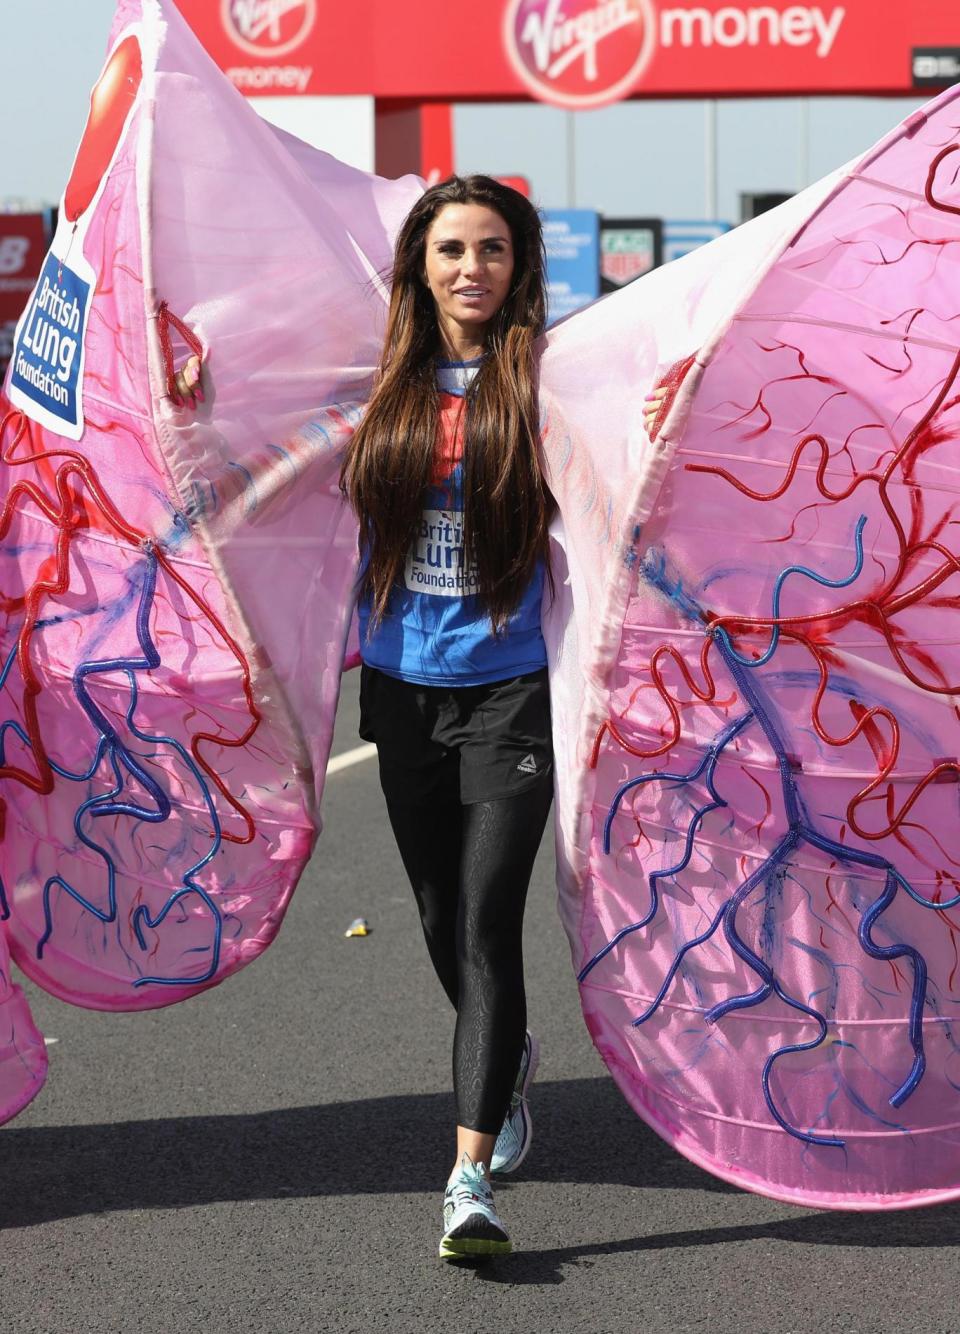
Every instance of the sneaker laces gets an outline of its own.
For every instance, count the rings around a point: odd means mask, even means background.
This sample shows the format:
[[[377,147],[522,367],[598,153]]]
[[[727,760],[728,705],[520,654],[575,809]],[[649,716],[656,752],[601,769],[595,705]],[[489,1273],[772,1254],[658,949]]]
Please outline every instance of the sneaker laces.
[[[484,1167],[474,1163],[465,1152],[455,1177],[449,1182],[447,1188],[447,1196],[458,1206],[470,1200],[477,1200],[492,1206],[492,1190]]]

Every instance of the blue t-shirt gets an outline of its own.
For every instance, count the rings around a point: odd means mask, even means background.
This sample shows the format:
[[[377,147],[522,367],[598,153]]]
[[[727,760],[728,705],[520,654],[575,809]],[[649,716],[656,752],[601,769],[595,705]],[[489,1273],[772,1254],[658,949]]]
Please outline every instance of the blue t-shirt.
[[[436,470],[427,494],[419,532],[407,557],[404,573],[392,592],[384,618],[371,630],[371,598],[362,594],[358,608],[361,657],[366,664],[398,678],[419,684],[466,686],[501,680],[544,668],[547,654],[539,625],[544,575],[542,561],[500,635],[494,636],[489,617],[481,610],[476,594],[476,571],[466,565],[463,540],[463,413],[467,388],[479,366],[479,362],[439,364],[437,378],[440,395],[441,437]]]

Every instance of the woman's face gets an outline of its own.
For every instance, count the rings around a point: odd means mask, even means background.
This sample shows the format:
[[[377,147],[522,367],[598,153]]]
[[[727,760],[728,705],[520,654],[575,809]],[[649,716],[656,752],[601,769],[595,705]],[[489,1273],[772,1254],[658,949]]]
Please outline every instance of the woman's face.
[[[425,237],[425,278],[434,299],[438,323],[448,343],[456,350],[469,344],[482,345],[486,329],[503,304],[509,292],[514,268],[514,250],[509,226],[499,212],[479,203],[445,204],[430,226]]]

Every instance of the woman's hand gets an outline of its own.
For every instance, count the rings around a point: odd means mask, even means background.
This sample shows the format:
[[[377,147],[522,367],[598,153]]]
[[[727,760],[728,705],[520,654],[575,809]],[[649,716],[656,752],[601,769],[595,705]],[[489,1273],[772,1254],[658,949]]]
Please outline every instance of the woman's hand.
[[[175,385],[184,405],[196,406],[197,401],[204,402],[204,396],[200,387],[201,375],[201,363],[198,356],[192,355],[183,366],[175,375]]]
[[[652,437],[654,424],[659,413],[669,392],[668,387],[662,386],[645,397],[644,418],[644,423],[648,436]]]

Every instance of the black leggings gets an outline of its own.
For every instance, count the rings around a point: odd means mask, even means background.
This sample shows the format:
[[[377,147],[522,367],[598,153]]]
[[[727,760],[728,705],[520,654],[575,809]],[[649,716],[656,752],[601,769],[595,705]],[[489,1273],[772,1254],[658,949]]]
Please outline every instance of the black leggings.
[[[507,1111],[522,1052],[526,1022],[522,948],[522,923],[528,884],[550,806],[553,780],[547,774],[543,781],[514,796],[464,805],[457,801],[418,807],[387,798],[388,812],[404,866],[412,884],[429,953],[437,975],[457,1013],[453,1057],[453,1077],[459,1125],[483,1133],[497,1134]]]

